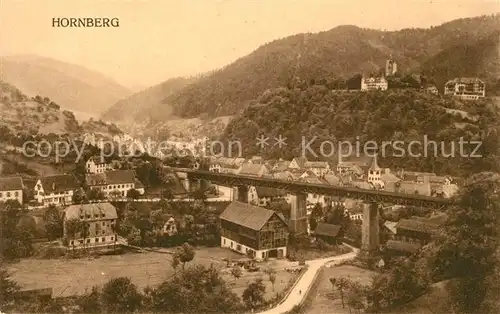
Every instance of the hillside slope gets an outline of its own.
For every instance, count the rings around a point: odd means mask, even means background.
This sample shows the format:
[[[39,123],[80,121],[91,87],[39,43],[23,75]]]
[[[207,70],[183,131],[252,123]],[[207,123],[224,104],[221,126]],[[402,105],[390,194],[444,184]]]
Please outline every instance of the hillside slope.
[[[474,103],[463,104],[451,99],[422,93],[416,90],[391,90],[384,92],[333,92],[321,84],[301,89],[278,88],[266,92],[240,115],[230,122],[222,139],[224,143],[239,140],[242,146],[244,156],[260,154],[268,158],[291,158],[304,155],[312,160],[317,159],[330,160],[339,149],[338,142],[347,140],[356,150],[356,143],[361,143],[359,154],[364,154],[362,143],[375,140],[380,145],[384,142],[402,141],[403,155],[389,145],[383,152],[380,148],[382,166],[393,168],[419,169],[427,171],[457,175],[484,170],[496,170],[498,165],[500,109],[487,100]],[[458,141],[462,137],[466,140],[482,140],[483,144],[478,152],[482,154],[482,158],[469,158],[460,154]],[[443,142],[445,146],[437,145],[436,151],[429,151],[426,157],[423,145],[425,135],[429,141]],[[261,149],[257,144],[256,138],[262,135],[269,137],[268,145]],[[280,136],[286,139],[286,146],[278,147],[274,139]],[[471,154],[474,145],[464,145],[464,153]],[[410,152],[408,146],[411,141],[418,141],[421,146],[412,147]],[[323,141],[332,141],[334,150],[328,142],[321,147]],[[454,151],[454,157],[445,157],[450,151]],[[233,156],[239,152],[232,151]]]
[[[15,56],[3,57],[0,60],[0,79],[11,84],[16,86],[24,92],[30,95],[42,95],[48,97],[58,103],[63,104],[66,109],[95,114],[101,112],[109,107],[119,100],[130,95],[131,91],[109,78],[97,72],[91,71],[83,67],[48,58],[32,55],[19,55]]]
[[[368,73],[378,71],[384,66],[385,60],[392,55],[402,72],[410,72],[441,52],[458,45],[472,45],[500,30],[500,15],[455,20],[429,29],[406,29],[388,32],[360,28],[353,26],[340,26],[328,31],[315,34],[301,34],[274,41],[260,47],[252,53],[238,60],[224,68],[194,83],[166,98],[163,102],[173,105],[177,114],[183,117],[192,117],[205,113],[215,116],[235,114],[245,107],[249,101],[267,89],[293,84],[297,78],[303,81],[326,79],[342,77],[347,78],[358,72]],[[478,72],[490,76],[495,76],[486,69],[478,69],[471,73],[465,68],[457,75],[468,76]],[[156,119],[164,119],[163,115],[157,115]],[[448,66],[457,67],[456,63]]]
[[[162,83],[146,89],[118,101],[105,111],[102,114],[103,119],[116,122],[122,122],[127,124],[132,122],[142,121],[160,113],[165,117],[171,114],[171,107],[166,104],[162,104],[162,100],[177,91],[194,82],[197,78],[173,78]]]
[[[0,140],[8,140],[10,137],[18,135],[29,135],[68,134],[72,136],[79,136],[85,133],[98,133],[106,137],[110,137],[114,135],[124,133],[113,124],[108,124],[101,121],[89,120],[80,124],[72,111],[62,109],[58,104],[46,97],[40,97],[30,98],[17,88],[5,82],[0,81]]]
[[[500,85],[496,86],[500,81],[500,30],[487,37],[479,39],[475,42],[466,44],[459,44],[442,51],[422,64],[420,70],[422,74],[433,79],[441,91],[446,81],[452,78],[461,76],[476,77],[480,77],[485,80],[489,89],[496,88],[496,93],[500,92]]]

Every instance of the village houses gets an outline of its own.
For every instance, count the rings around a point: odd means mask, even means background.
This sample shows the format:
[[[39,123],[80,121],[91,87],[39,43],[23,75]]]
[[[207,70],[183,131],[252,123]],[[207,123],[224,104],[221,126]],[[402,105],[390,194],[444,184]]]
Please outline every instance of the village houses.
[[[64,212],[63,221],[64,237],[69,248],[79,248],[88,247],[109,246],[115,244],[117,240],[116,236],[115,228],[117,217],[117,212],[115,207],[109,203],[92,203],[90,204],[84,204],[72,205],[66,208]],[[79,223],[82,228],[75,228]]]
[[[5,202],[9,200],[17,200],[21,204],[23,204],[23,181],[21,177],[4,177],[0,179],[0,202]]]
[[[273,201],[279,199],[284,199],[288,194],[286,191],[274,188],[265,187],[259,186],[250,186],[248,191],[249,199],[249,203],[260,206],[267,206]]]
[[[85,177],[85,184],[91,189],[96,189],[104,193],[105,197],[126,197],[129,190],[136,189],[141,195],[145,193],[144,186],[136,177],[135,171],[131,170],[116,170],[114,171],[108,171],[97,174],[87,174]]]
[[[81,189],[80,184],[75,176],[66,174],[62,175],[55,175],[42,177],[37,180],[34,189],[34,197],[38,203],[45,205],[43,206],[54,205],[63,205],[72,204],[72,197],[76,190]]]

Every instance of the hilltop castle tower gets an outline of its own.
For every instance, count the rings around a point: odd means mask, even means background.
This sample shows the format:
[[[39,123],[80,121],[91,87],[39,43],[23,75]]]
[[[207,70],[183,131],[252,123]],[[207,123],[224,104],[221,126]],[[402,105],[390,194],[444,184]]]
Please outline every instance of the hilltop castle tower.
[[[387,77],[396,74],[397,70],[397,64],[392,58],[392,54],[389,60],[386,60],[385,72],[385,76]]]

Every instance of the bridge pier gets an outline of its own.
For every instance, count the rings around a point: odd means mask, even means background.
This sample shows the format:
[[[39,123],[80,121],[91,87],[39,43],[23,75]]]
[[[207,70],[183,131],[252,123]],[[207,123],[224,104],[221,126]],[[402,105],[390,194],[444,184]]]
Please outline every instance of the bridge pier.
[[[361,251],[361,255],[367,257],[372,256],[378,252],[380,243],[379,232],[379,209],[377,203],[364,203],[363,206],[362,236]]]
[[[233,187],[232,196],[232,201],[236,201],[240,202],[249,203],[249,199],[248,192],[249,189],[248,186],[236,186],[238,187]]]
[[[306,202],[307,194],[298,192],[292,195],[290,201],[291,199],[291,210],[290,215],[289,228],[290,232],[297,234],[303,234],[307,233],[307,215]]]

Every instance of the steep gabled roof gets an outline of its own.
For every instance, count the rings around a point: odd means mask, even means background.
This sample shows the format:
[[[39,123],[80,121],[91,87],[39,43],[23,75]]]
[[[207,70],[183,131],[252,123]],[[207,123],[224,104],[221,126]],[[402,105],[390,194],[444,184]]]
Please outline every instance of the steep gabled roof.
[[[320,222],[314,231],[314,234],[324,236],[337,237],[341,229],[341,226]]]
[[[421,248],[421,245],[417,243],[411,243],[402,241],[390,240],[386,242],[386,247],[391,250],[396,251],[414,254],[415,253]]]
[[[135,182],[135,171],[131,170],[115,170],[113,171],[107,171],[103,173],[95,174],[86,174],[85,178],[87,185],[96,185],[119,184],[129,184]]]
[[[40,180],[45,193],[45,194],[50,193],[58,193],[70,190],[74,190],[80,187],[79,183],[75,176],[71,175],[53,175],[49,176],[41,177]]]
[[[242,175],[253,176],[259,176],[263,175],[266,171],[267,169],[264,165],[260,164],[244,163],[241,167],[238,172],[238,174]]]
[[[23,182],[21,177],[2,177],[4,178],[0,178],[0,191],[4,191],[21,190],[23,189]]]
[[[415,231],[430,234],[434,234],[438,231],[439,227],[439,224],[427,221],[427,219],[412,218],[410,219],[402,219],[397,223],[396,228],[397,230],[401,229]]]
[[[323,161],[306,161],[304,165],[305,168],[328,168],[329,166],[327,162]]]
[[[113,219],[117,219],[117,213],[116,209],[112,204],[108,203],[92,203],[90,204],[85,204],[71,205],[65,209],[65,214],[64,216],[65,220],[75,219],[81,219],[82,215],[84,218],[82,219],[96,220]],[[88,215],[91,218],[87,218]]]
[[[245,227],[254,230],[259,231],[272,216],[277,215],[282,221],[282,218],[273,211],[266,209],[262,207],[252,205],[240,202],[232,202],[224,211],[220,216],[220,219],[228,221]]]
[[[300,156],[302,157],[298,157],[292,158],[294,159],[291,161],[295,161],[301,169],[302,168],[303,168],[308,161],[308,159],[304,156]]]

